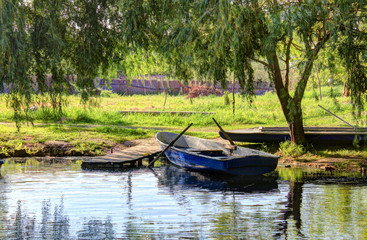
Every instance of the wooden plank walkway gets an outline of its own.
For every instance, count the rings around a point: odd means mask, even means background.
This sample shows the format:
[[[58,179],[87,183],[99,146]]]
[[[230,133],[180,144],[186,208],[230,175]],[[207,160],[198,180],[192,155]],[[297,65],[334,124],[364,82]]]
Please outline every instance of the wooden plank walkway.
[[[124,169],[130,167],[134,167],[143,166],[143,160],[150,162],[161,150],[161,149],[158,143],[154,138],[139,140],[137,145],[132,147],[127,148],[123,150],[116,150],[104,156],[92,157],[87,159],[83,159],[82,168],[85,169],[102,169],[115,170]]]

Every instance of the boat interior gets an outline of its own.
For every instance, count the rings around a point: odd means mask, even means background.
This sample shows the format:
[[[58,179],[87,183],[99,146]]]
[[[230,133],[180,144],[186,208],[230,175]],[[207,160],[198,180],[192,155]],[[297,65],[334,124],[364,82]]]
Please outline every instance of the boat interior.
[[[240,147],[233,148],[232,146],[217,142],[203,139],[185,135],[183,135],[175,142],[174,147],[179,148],[184,150],[202,155],[219,158],[223,158],[234,157],[249,155],[261,155],[274,156],[274,155],[256,150],[248,148]],[[169,132],[161,132],[156,135],[156,138],[164,144],[168,144],[174,140],[177,136],[177,134]]]

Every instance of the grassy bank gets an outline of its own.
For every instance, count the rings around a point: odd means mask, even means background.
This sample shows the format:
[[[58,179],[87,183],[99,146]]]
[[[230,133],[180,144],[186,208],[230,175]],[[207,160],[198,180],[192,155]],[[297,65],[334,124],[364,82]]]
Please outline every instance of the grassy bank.
[[[67,144],[66,154],[85,154],[98,155],[102,154],[111,147],[123,147],[125,142],[140,138],[153,137],[158,128],[162,128],[178,132],[192,122],[194,125],[188,133],[199,137],[214,138],[218,136],[216,127],[212,120],[212,116],[226,129],[231,129],[264,126],[287,126],[276,95],[270,92],[262,96],[258,96],[250,103],[244,96],[236,95],[236,112],[232,115],[232,105],[225,101],[225,96],[212,96],[189,99],[185,96],[167,96],[167,100],[164,95],[146,95],[122,96],[108,92],[103,92],[101,97],[93,100],[86,106],[82,105],[78,96],[67,96],[67,105],[64,109],[63,115],[56,114],[48,107],[48,103],[37,104],[37,110],[29,113],[34,120],[35,126],[23,125],[19,133],[15,130],[15,125],[12,121],[12,110],[6,106],[5,96],[0,94],[0,122],[4,122],[0,126],[1,135],[0,140],[0,156],[6,156],[14,155],[14,149],[25,149],[23,153],[35,154],[50,141],[61,141]],[[352,105],[349,98],[342,96],[343,87],[325,87],[322,91],[322,101],[318,100],[317,92],[310,90],[306,92],[303,102],[304,126],[347,126],[342,122],[317,106],[320,104],[351,124],[361,126],[365,125],[366,117],[358,121],[353,118]],[[187,116],[164,114],[159,115],[145,114],[120,114],[121,110],[142,111],[180,111],[215,112],[215,115],[207,115],[196,114]],[[365,148],[342,150],[330,149],[322,149],[310,154],[317,157],[332,155],[328,152],[342,151],[337,155],[344,157],[352,154],[358,156],[367,157]],[[275,152],[279,150],[279,146],[259,146],[265,150]],[[230,101],[233,96],[229,96]]]

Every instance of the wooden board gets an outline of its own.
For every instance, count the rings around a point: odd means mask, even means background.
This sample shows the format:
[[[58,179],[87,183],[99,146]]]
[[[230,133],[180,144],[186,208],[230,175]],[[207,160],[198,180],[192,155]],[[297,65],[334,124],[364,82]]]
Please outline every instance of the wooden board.
[[[161,151],[159,144],[152,138],[138,144],[138,145],[121,150],[114,150],[113,153],[110,153],[104,156],[93,157],[83,160],[82,167],[84,169],[119,169],[127,167],[141,166],[144,159],[148,161],[156,155]]]

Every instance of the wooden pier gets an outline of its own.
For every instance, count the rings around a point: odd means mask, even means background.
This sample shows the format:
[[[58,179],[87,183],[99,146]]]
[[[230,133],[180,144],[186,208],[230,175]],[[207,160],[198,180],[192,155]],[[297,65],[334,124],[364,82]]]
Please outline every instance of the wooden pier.
[[[123,150],[115,150],[111,153],[104,156],[92,157],[87,159],[83,159],[82,166],[83,169],[93,169],[122,170],[126,168],[137,167],[149,164],[153,159],[157,155],[162,151],[160,147],[156,140],[153,138],[151,139],[146,139],[135,146],[127,148]],[[146,164],[142,163],[146,160]]]

